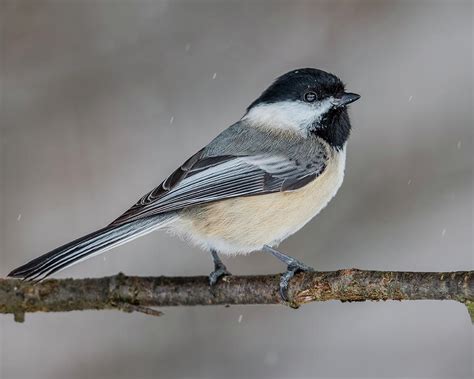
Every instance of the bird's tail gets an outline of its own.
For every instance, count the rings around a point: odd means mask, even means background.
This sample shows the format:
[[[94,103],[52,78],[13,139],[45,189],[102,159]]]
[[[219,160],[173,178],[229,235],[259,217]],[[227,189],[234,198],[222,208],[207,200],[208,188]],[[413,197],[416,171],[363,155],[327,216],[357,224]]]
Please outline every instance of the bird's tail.
[[[84,260],[102,253],[167,225],[172,219],[163,215],[150,217],[134,221],[118,226],[110,225],[73,241],[55,249],[39,257],[12,271],[7,275],[11,277],[35,280],[41,280],[58,271]]]

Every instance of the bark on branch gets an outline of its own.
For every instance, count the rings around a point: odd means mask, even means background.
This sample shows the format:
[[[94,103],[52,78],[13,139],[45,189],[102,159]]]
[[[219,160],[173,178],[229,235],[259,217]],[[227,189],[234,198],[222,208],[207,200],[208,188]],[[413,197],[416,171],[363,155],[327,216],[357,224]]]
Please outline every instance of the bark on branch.
[[[148,307],[207,305],[248,304],[282,304],[278,291],[279,283],[279,275],[254,276],[234,276],[226,277],[217,285],[210,290],[207,277],[129,277],[122,274],[110,277],[83,279],[71,279],[47,280],[37,284],[11,279],[0,279],[0,313],[14,313],[16,321],[23,321],[25,312],[59,312],[83,310],[117,309],[130,312],[138,311],[153,315],[158,315],[162,313]],[[454,300],[467,305],[472,321],[474,316],[474,271],[444,272],[396,272],[347,269],[337,271],[300,273],[292,279],[289,290],[290,306],[297,307],[308,302],[334,300],[346,301],[413,300]]]

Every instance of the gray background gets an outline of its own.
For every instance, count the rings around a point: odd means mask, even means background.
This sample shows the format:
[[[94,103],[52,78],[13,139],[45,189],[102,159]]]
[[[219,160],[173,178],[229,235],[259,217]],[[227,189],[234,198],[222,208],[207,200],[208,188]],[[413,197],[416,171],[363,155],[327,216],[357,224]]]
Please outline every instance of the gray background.
[[[224,128],[241,117],[245,108],[276,76],[296,67],[314,66],[337,73],[362,99],[352,106],[353,135],[349,144],[346,181],[335,200],[314,220],[280,247],[318,269],[329,270],[348,267],[395,270],[460,270],[473,268],[472,244],[473,24],[472,2],[453,1],[307,1],[210,2],[206,1],[4,1],[0,1],[1,43],[1,228],[0,275],[40,254],[109,222]],[[10,316],[0,316],[0,374],[1,378],[218,378],[405,377],[467,378],[472,376],[473,330],[464,307],[453,302],[332,303],[309,304],[296,311],[279,306],[167,308],[162,319],[110,311],[27,315],[26,324],[15,324]],[[120,272],[143,275],[204,275],[212,266],[208,255],[165,234],[155,233],[60,273],[59,277],[103,276]],[[273,273],[284,269],[276,260],[261,254],[224,260],[234,274]]]

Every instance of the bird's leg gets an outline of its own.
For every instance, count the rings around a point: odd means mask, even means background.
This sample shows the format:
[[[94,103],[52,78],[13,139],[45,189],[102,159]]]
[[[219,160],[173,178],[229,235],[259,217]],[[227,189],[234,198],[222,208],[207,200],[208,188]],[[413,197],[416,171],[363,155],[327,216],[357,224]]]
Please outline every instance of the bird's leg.
[[[263,246],[263,251],[270,253],[278,259],[287,265],[287,271],[281,275],[280,281],[280,285],[279,290],[281,298],[286,302],[288,302],[288,288],[289,282],[297,272],[304,271],[302,272],[315,271],[312,267],[308,266],[294,258],[283,253],[267,245]]]
[[[211,255],[213,259],[214,265],[214,271],[209,274],[209,282],[210,286],[214,286],[218,281],[221,277],[231,275],[231,274],[223,263],[215,250],[211,250]]]

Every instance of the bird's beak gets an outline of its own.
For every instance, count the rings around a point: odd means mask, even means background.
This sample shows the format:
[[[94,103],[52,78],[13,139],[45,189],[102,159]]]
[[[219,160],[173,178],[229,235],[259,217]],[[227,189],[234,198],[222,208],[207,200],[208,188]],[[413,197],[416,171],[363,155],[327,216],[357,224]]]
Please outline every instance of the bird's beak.
[[[360,97],[360,95],[353,93],[343,93],[342,96],[336,97],[332,102],[332,103],[336,108],[343,107],[358,100]]]

